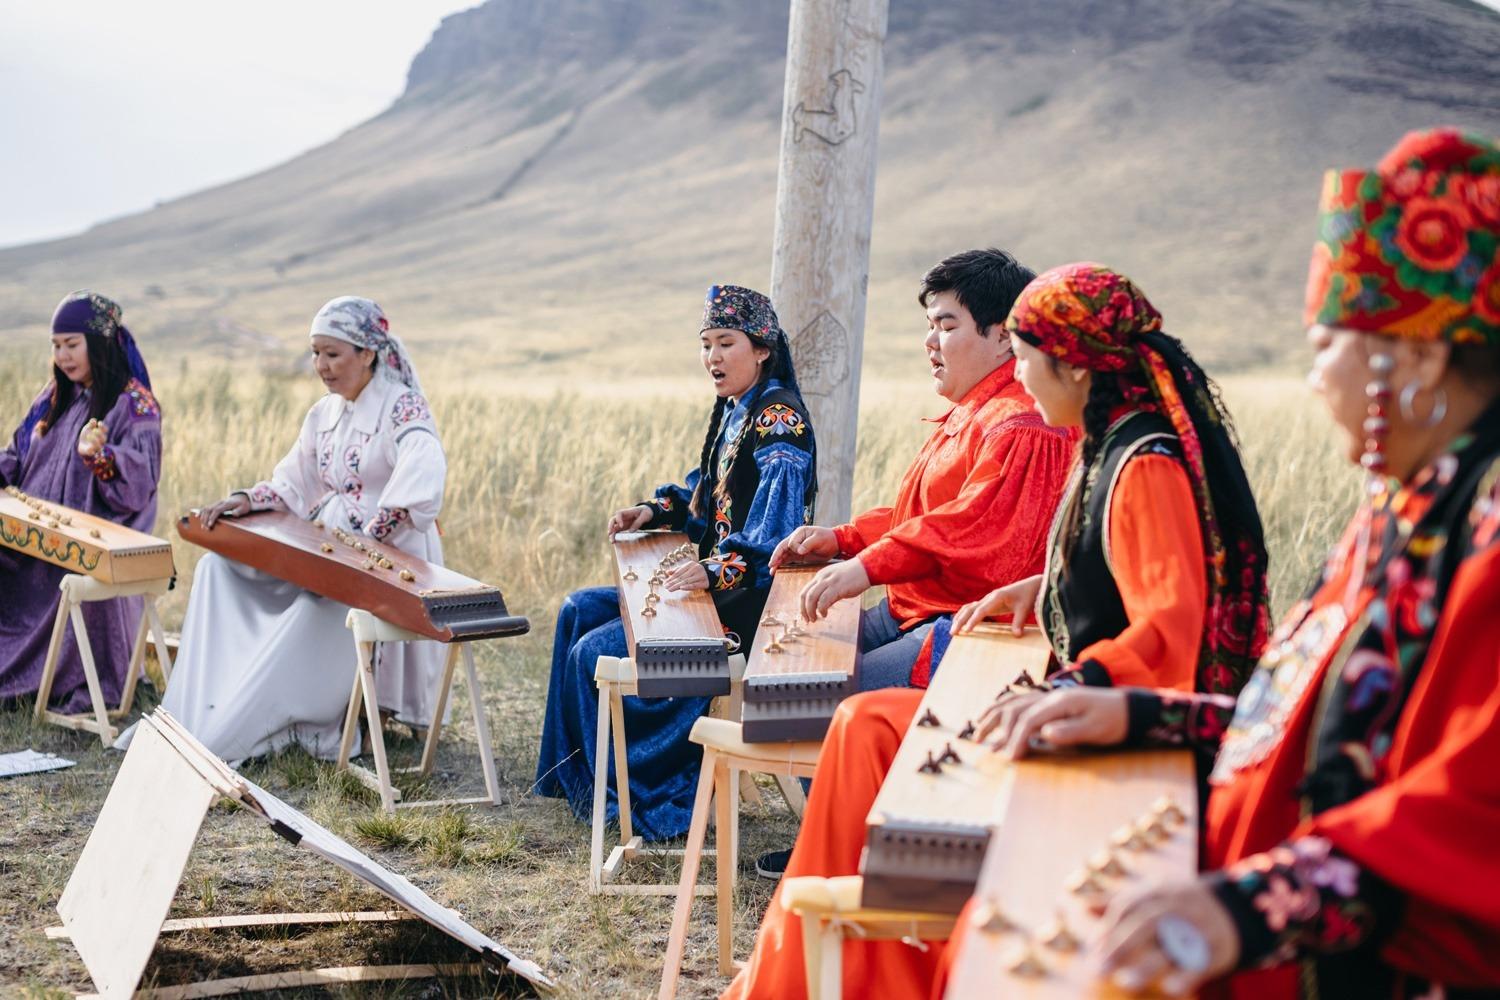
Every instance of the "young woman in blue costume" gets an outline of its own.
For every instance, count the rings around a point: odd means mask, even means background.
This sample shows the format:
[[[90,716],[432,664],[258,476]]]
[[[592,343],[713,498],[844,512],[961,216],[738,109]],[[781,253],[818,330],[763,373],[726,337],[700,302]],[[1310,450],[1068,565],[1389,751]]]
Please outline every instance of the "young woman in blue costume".
[[[665,581],[668,591],[709,590],[727,635],[746,642],[752,640],[771,583],[768,561],[778,542],[810,519],[816,490],[814,434],[796,379],[787,339],[769,299],[752,289],[718,284],[708,290],[700,331],[701,358],[717,396],[698,464],[683,484],[658,487],[654,498],[615,512],[607,523],[608,534],[656,527],[684,531],[697,544],[699,559],[679,566]],[[586,818],[592,806],[597,699],[593,676],[598,657],[628,655],[615,587],[595,587],[571,593],[559,610],[536,786],[539,794],[566,798],[579,818]],[[695,721],[707,710],[708,698],[624,699],[633,829],[647,841],[668,840],[685,834],[689,824],[701,750],[687,738]],[[608,817],[618,815],[614,786],[608,789]]]

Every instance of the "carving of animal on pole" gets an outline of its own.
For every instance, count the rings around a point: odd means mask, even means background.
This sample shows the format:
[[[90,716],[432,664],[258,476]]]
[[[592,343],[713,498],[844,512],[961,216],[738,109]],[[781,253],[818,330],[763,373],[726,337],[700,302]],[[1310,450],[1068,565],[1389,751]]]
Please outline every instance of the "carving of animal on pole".
[[[855,78],[848,69],[840,69],[828,77],[831,90],[828,105],[823,108],[809,108],[801,101],[793,111],[794,141],[800,143],[804,133],[811,133],[831,145],[840,145],[856,132],[857,126],[855,96],[865,92],[865,85]]]

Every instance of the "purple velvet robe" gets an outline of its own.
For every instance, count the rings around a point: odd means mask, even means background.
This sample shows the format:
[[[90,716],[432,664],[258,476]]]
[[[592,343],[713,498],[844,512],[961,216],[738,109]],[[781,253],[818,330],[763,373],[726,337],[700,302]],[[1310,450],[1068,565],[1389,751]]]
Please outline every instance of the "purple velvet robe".
[[[154,528],[161,459],[161,425],[159,409],[149,389],[132,379],[104,419],[109,434],[100,460],[90,464],[77,453],[77,439],[89,417],[90,391],[79,392],[55,426],[42,436],[17,430],[0,455],[0,486],[13,485],[38,498],[102,517],[146,533]],[[0,701],[37,691],[60,597],[59,588],[64,569],[9,549],[0,548]],[[142,610],[141,597],[83,604],[83,613],[103,692],[110,707],[118,704]],[[53,707],[68,713],[90,711],[91,703],[72,627],[66,630],[51,699]]]

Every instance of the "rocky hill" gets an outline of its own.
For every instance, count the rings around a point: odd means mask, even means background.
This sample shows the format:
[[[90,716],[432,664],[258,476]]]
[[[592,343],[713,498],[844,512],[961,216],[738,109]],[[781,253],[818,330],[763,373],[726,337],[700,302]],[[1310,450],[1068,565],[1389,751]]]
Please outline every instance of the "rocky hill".
[[[424,362],[505,381],[600,380],[691,374],[698,297],[710,281],[768,284],[787,11],[782,0],[494,0],[446,19],[411,66],[406,93],[384,113],[284,165],[58,241],[0,251],[0,337],[36,337],[62,292],[87,284],[118,296],[152,349],[283,358],[300,346],[310,314],[333,294],[364,293],[381,301]],[[1009,247],[1037,268],[1083,257],[1131,272],[1167,315],[1170,327],[1219,367],[1300,359],[1299,306],[1321,169],[1370,162],[1406,129],[1447,122],[1500,134],[1500,14],[1462,0],[891,0],[866,353],[868,374],[902,374],[914,363],[922,322],[911,297],[921,270],[945,253],[983,243]]]

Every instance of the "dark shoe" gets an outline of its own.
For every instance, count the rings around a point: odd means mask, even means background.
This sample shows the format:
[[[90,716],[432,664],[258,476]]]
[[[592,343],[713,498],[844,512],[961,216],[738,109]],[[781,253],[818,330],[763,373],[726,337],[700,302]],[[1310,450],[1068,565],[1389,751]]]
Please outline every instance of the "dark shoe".
[[[774,881],[779,880],[785,872],[792,850],[780,850],[766,853],[760,856],[755,863],[755,870],[757,875],[763,878]]]

